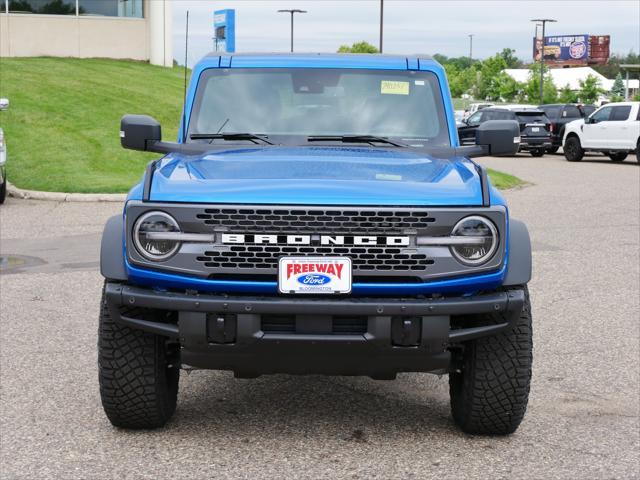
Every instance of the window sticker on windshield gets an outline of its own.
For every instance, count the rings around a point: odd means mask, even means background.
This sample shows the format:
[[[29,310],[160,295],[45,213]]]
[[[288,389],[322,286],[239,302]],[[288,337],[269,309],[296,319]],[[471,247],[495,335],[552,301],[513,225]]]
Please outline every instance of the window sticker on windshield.
[[[423,80],[416,80],[415,79],[414,84],[418,86],[423,86],[425,85],[425,81]]]
[[[403,81],[399,81],[381,80],[381,94],[409,95],[409,82]]]

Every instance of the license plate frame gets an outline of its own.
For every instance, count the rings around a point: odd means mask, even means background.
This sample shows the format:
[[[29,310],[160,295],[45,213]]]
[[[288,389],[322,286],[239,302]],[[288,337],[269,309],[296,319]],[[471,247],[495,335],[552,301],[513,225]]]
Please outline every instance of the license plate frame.
[[[285,294],[302,294],[335,295],[352,293],[352,258],[339,256],[325,257],[288,256],[279,258],[278,269],[278,292]]]

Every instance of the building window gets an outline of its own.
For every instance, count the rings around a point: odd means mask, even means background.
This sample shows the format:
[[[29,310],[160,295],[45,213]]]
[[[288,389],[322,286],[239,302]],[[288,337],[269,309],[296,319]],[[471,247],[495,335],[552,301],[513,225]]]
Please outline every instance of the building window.
[[[9,13],[20,13],[43,14],[66,15],[76,15],[76,1],[74,0],[8,0],[8,9]]]
[[[42,14],[65,15],[102,16],[143,18],[143,0],[0,0],[4,11],[5,7],[9,13],[19,13]]]
[[[142,6],[143,0],[78,0],[80,15],[91,15],[110,16],[143,18]]]

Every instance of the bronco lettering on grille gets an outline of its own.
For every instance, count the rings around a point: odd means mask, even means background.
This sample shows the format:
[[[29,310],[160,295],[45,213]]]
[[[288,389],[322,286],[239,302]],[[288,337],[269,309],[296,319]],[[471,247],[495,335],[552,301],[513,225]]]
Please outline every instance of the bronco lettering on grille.
[[[386,237],[374,236],[348,236],[338,235],[334,236],[326,235],[281,235],[259,234],[255,235],[247,234],[222,234],[222,244],[274,244],[297,245],[355,245],[364,246],[371,245],[406,246],[410,246],[410,238],[407,236],[390,236]]]

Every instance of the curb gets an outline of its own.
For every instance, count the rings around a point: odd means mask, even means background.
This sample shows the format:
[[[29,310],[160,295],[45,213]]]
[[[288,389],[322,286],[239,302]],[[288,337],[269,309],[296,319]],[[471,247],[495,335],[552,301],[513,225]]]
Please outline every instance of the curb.
[[[102,194],[100,193],[94,194],[71,193],[38,191],[19,189],[7,181],[7,195],[14,198],[63,202],[124,202],[126,198],[126,194]]]

